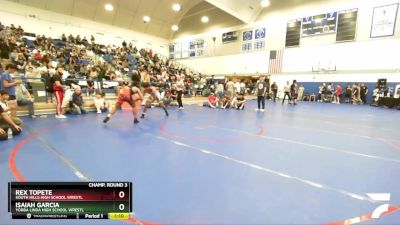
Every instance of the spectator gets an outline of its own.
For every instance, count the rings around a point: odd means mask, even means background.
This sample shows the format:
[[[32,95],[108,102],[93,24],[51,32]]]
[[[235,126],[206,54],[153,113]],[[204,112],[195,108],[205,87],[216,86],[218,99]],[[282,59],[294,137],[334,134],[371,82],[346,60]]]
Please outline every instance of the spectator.
[[[0,127],[1,139],[5,140],[4,139],[4,134],[1,130],[5,131],[6,133],[10,128],[12,130],[13,134],[13,135],[17,135],[21,133],[22,131],[21,127],[19,126],[22,124],[22,120],[16,117],[11,116],[10,110],[8,106],[7,102],[10,96],[9,96],[8,92],[0,90]]]
[[[362,103],[362,104],[366,104],[367,103],[368,87],[363,83],[362,82],[360,89],[360,95]]]
[[[244,93],[239,93],[239,94],[236,99],[236,109],[241,110],[243,110],[245,106],[246,100],[244,96]]]
[[[81,90],[82,89],[78,86],[74,88],[74,93],[72,96],[72,100],[70,104],[71,112],[71,114],[77,115],[86,114],[87,112],[83,107],[84,102],[83,101]]]
[[[228,82],[226,84],[226,96],[231,99],[232,99],[235,93],[235,86],[232,80],[233,79],[228,79]]]
[[[246,85],[244,81],[245,80],[241,80],[240,85],[240,93],[245,94],[246,92]]]
[[[318,94],[317,101],[320,102],[322,102],[322,95],[323,89],[325,84],[321,84],[319,85]]]
[[[236,94],[242,93],[241,92],[240,81],[238,80],[234,83],[235,93]]]
[[[20,106],[28,106],[29,116],[29,117],[34,118],[36,117],[34,111],[34,99],[26,88],[25,85],[21,84],[16,87],[16,93],[17,105]]]
[[[228,109],[230,107],[231,101],[231,100],[228,95],[224,95],[221,101],[221,109]]]
[[[353,87],[353,104],[357,104],[358,105],[362,103],[360,96],[360,86],[358,84],[354,84]]]
[[[101,114],[103,112],[107,112],[107,111],[109,108],[109,103],[105,100],[104,95],[102,92],[98,92],[95,97],[94,99],[94,103],[98,114]]]
[[[352,90],[350,84],[347,84],[347,86],[345,90],[345,103],[350,103],[352,92]]]
[[[224,95],[224,87],[221,81],[219,81],[217,86],[216,89],[216,94],[219,99],[223,99],[222,98]]]
[[[14,82],[14,74],[16,71],[16,66],[12,64],[8,64],[5,69],[7,69],[2,73],[1,78],[1,82],[0,89],[5,91],[10,94],[9,95],[9,101],[8,103],[10,107],[11,113],[12,116],[16,116],[17,105],[16,96],[16,86],[22,84],[22,80],[15,80]]]
[[[219,106],[218,103],[219,99],[215,95],[212,91],[208,98],[208,105],[210,108],[214,108],[214,109],[218,107]]]
[[[277,94],[278,90],[278,86],[277,86],[276,82],[272,82],[274,83],[271,85],[271,88],[273,96],[273,101],[276,102]]]
[[[184,84],[183,80],[181,76],[177,76],[176,88],[177,94],[178,109],[184,109],[182,101],[182,97],[184,86]]]
[[[304,89],[305,91],[304,86],[302,83],[298,89],[298,98],[296,99],[301,100],[303,99]]]
[[[293,80],[293,82],[291,86],[290,87],[290,96],[293,104],[296,105],[296,102],[298,95],[297,81],[295,80]],[[289,103],[290,105],[290,100]]]
[[[290,96],[291,90],[291,86],[289,81],[287,81],[286,85],[284,87],[284,95],[282,103],[283,106],[284,103],[287,95],[288,99],[290,105],[291,98],[291,94]]]
[[[336,88],[335,93],[334,103],[339,104],[340,104],[340,98],[342,91],[342,89],[340,85],[338,84]]]
[[[265,81],[265,77],[261,76],[260,76],[259,80],[256,85],[257,90],[256,91],[257,93],[257,97],[258,109],[255,110],[259,111],[264,112],[265,108],[265,98],[267,91],[267,84]]]

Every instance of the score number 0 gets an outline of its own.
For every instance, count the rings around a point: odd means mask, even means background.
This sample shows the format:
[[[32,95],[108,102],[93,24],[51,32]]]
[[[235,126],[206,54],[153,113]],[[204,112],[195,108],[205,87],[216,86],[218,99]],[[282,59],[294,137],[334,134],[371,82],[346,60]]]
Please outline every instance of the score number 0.
[[[119,194],[119,196],[122,200],[125,196],[125,195],[124,191],[120,191]],[[125,209],[125,205],[124,204],[120,204],[119,206],[119,210],[122,211]]]

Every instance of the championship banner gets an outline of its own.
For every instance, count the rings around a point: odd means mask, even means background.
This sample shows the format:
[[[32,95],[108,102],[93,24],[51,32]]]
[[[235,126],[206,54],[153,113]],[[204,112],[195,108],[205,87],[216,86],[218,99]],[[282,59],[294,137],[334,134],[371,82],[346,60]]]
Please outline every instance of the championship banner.
[[[370,37],[373,38],[378,37],[393,36],[395,28],[397,15],[398,7],[398,3],[390,5],[377,7],[374,8],[372,24]]]

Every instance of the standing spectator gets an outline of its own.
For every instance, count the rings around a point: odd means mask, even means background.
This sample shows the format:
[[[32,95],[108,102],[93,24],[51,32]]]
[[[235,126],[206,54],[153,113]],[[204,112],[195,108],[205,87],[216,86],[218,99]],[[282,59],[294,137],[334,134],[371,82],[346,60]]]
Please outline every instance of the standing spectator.
[[[105,100],[104,95],[103,93],[99,92],[98,92],[95,97],[94,99],[94,103],[98,114],[100,114],[107,111],[109,107],[109,103]]]
[[[264,112],[265,108],[265,98],[267,91],[267,84],[265,81],[265,77],[261,76],[260,76],[259,80],[256,85],[257,90],[257,98],[258,108],[255,110],[258,111]]]
[[[218,99],[222,99],[222,98],[224,94],[224,87],[221,81],[219,81],[217,86],[216,89],[216,94],[218,98]]]
[[[339,104],[340,104],[340,98],[342,91],[342,89],[340,85],[338,84],[335,91],[334,99],[334,103]]]
[[[324,86],[324,84],[320,84],[319,87],[318,95],[317,100],[318,102],[322,102],[322,93]]]
[[[293,80],[293,82],[291,86],[290,87],[290,91],[292,102],[295,106],[296,104],[296,102],[298,95],[297,81],[295,80]],[[290,100],[289,103],[290,105]]]
[[[362,104],[366,104],[367,102],[368,91],[368,87],[363,83],[361,85],[360,92]]]
[[[21,85],[16,86],[16,93],[17,105],[20,106],[28,106],[29,116],[29,117],[34,118],[35,118],[34,107],[34,99],[26,88],[23,84],[19,84]]]
[[[61,39],[64,43],[65,42],[67,41],[67,38],[65,34],[62,34]]]
[[[74,94],[72,96],[72,100],[70,105],[71,109],[71,114],[79,115],[84,114],[88,113],[87,112],[83,107],[84,102],[83,101],[81,90],[80,86],[76,86],[74,90]]]
[[[16,86],[22,84],[22,80],[18,80],[14,81],[14,74],[16,71],[16,66],[12,64],[8,64],[5,69],[7,69],[2,73],[0,81],[0,89],[5,91],[9,93],[9,99],[8,103],[11,111],[11,116],[16,116],[17,105],[16,96]]]
[[[232,99],[234,94],[235,94],[235,86],[232,80],[230,78],[226,84],[226,94],[228,98]]]
[[[185,87],[183,80],[181,76],[177,76],[176,88],[177,94],[178,109],[184,109],[182,101],[182,96],[184,87]]]
[[[301,100],[303,99],[304,89],[305,91],[305,89],[303,84],[302,83],[298,89],[298,98],[296,99]]]
[[[354,84],[353,87],[353,104],[361,104],[360,91],[360,86],[358,84]]]
[[[287,95],[289,104],[291,103],[291,94],[290,96],[291,90],[291,86],[289,81],[287,81],[286,85],[284,87],[284,98],[283,96],[282,106],[284,103]]]
[[[345,90],[345,103],[350,103],[352,92],[352,90],[350,84],[347,84],[347,86]]]
[[[67,118],[63,113],[62,102],[63,104],[64,94],[62,80],[62,70],[60,67],[51,79],[51,81],[53,88],[53,92],[56,102],[56,116],[54,116],[58,119],[63,119]]]
[[[237,94],[241,93],[240,87],[241,89],[240,85],[240,81],[238,80],[237,80],[234,85],[235,90],[235,94]]]
[[[276,102],[277,94],[278,90],[278,86],[277,86],[276,82],[272,82],[274,83],[271,85],[271,88],[273,96],[273,101]]]
[[[244,81],[245,80],[241,80],[240,85],[240,93],[246,94],[246,85]]]

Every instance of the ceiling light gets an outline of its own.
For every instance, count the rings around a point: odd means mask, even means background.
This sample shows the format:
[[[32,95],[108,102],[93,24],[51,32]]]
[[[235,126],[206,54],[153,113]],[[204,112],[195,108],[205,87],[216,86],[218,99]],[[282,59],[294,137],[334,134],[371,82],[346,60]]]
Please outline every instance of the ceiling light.
[[[147,23],[151,21],[149,20],[151,20],[149,16],[144,16],[143,19],[144,22]]]
[[[105,4],[104,8],[105,6],[105,10],[109,11],[113,11],[113,5],[111,4]]]
[[[178,29],[180,28],[176,25],[172,25],[171,29],[174,31],[180,30]]]
[[[203,16],[201,19],[202,22],[204,23],[208,23],[209,21],[209,17],[207,16]]]
[[[270,6],[270,1],[268,0],[262,0],[261,3],[262,8],[263,7],[267,7]]]
[[[179,4],[173,4],[172,9],[177,12],[181,11],[181,5]]]

